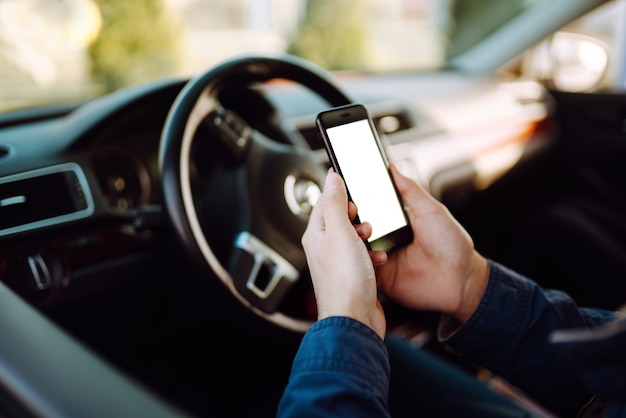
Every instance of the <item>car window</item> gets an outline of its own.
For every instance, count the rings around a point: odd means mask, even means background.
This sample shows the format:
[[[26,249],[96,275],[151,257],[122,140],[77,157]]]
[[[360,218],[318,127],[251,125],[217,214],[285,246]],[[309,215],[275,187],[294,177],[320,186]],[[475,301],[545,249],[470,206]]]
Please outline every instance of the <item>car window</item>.
[[[625,69],[624,54],[626,46],[626,1],[622,0],[612,1],[585,15],[563,29],[563,31],[583,35],[594,41],[607,52],[607,63],[601,62],[602,58],[592,51],[588,51],[587,60],[590,66],[605,64],[606,70],[602,78],[595,87],[596,90],[613,89],[623,90],[624,85]]]
[[[380,71],[423,71],[443,68],[449,58],[469,48],[503,25],[535,0],[321,0],[0,0],[0,110],[82,99],[99,95],[130,85],[165,76],[195,74],[224,59],[243,53],[290,53],[304,57],[331,71],[353,70]]]
[[[625,85],[626,19],[626,0],[615,0],[608,2],[577,19],[554,33],[522,55],[520,62],[523,68],[519,71],[525,76],[543,81],[550,89],[574,92],[588,92],[612,90],[623,91]]]

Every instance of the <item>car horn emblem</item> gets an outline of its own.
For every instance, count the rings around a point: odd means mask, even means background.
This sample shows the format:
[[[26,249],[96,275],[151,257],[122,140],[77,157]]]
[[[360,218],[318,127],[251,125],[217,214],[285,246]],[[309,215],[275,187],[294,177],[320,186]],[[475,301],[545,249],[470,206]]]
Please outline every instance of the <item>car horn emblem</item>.
[[[321,194],[321,188],[315,181],[309,178],[297,178],[290,174],[285,180],[284,187],[284,191],[285,199],[291,211],[298,216],[309,215]]]

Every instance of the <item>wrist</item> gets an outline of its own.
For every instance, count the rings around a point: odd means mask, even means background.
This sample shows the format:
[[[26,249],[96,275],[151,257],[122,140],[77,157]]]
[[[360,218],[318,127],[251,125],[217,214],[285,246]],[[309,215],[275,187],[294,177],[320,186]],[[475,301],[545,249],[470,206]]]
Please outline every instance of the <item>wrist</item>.
[[[371,329],[382,339],[384,339],[386,331],[386,322],[381,306],[377,303],[378,306],[368,309],[362,309],[346,307],[330,309],[330,308],[318,307],[318,321],[332,317],[345,317],[357,321]]]
[[[470,268],[465,280],[460,303],[458,308],[451,316],[458,326],[462,326],[473,314],[480,303],[485,292],[487,286],[489,274],[489,263],[485,257],[474,251]]]

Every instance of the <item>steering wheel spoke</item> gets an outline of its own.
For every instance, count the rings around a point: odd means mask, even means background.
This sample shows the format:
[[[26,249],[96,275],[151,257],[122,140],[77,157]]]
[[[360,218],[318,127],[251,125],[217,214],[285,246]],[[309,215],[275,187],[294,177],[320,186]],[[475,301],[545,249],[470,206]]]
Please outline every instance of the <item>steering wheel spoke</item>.
[[[263,311],[269,313],[274,312],[290,289],[300,277],[300,272],[288,261],[269,246],[253,235],[248,232],[242,232],[237,237],[235,244],[235,250],[230,271],[236,288],[247,300],[252,300],[254,305]]]

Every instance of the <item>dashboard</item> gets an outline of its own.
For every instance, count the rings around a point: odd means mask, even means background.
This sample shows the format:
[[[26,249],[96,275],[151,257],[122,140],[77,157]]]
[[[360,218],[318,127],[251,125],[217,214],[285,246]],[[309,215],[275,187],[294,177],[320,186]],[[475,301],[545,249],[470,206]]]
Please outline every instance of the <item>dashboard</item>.
[[[158,158],[161,132],[170,107],[187,80],[167,79],[120,91],[73,108],[54,108],[4,115],[0,124],[0,278],[29,301],[42,306],[58,304],[152,274],[158,274],[164,243],[161,188]],[[551,137],[543,127],[551,112],[549,97],[538,84],[519,82],[510,83],[483,77],[441,73],[436,75],[399,75],[337,74],[340,83],[368,106],[392,161],[406,174],[416,179],[438,199],[462,199],[464,195],[486,188],[522,159],[548,145]],[[249,89],[234,88],[223,93],[223,102],[266,136],[312,155],[319,162],[327,164],[327,158],[314,123],[315,115],[327,106],[315,93],[278,79]]]

